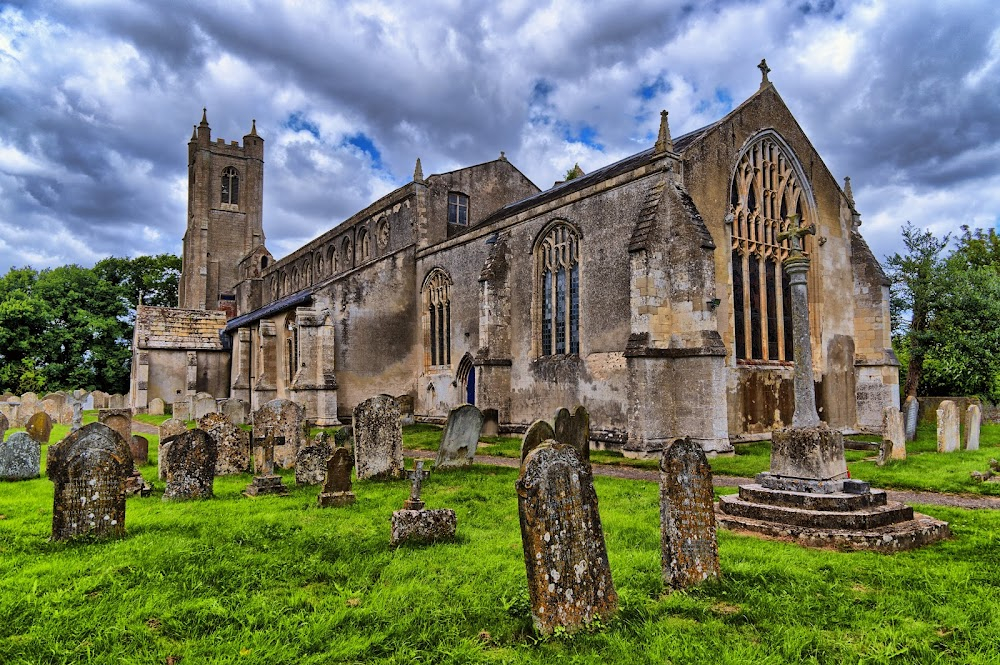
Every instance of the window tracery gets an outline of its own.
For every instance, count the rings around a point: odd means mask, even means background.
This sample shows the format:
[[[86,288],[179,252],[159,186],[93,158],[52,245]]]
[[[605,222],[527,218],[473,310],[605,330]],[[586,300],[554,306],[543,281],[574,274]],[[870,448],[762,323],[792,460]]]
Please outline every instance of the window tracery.
[[[423,290],[425,333],[425,341],[430,349],[429,360],[429,366],[445,366],[450,365],[450,287],[452,283],[451,279],[445,271],[439,268],[434,268],[425,279]]]
[[[539,296],[537,317],[540,322],[538,328],[540,336],[540,355],[579,354],[579,233],[566,223],[557,223],[537,242],[535,246],[537,285]]]
[[[224,204],[238,205],[239,199],[239,177],[238,172],[235,167],[230,166],[223,169],[222,173],[221,196],[221,203]]]

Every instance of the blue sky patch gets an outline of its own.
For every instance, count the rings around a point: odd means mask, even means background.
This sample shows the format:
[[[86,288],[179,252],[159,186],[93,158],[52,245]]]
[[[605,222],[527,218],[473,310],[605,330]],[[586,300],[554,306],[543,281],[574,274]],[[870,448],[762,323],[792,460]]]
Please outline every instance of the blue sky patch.
[[[604,150],[604,145],[597,141],[597,131],[594,127],[587,125],[581,125],[575,131],[568,125],[564,127],[562,132],[564,140],[575,143],[582,143],[587,146],[602,151]]]
[[[643,84],[637,91],[638,96],[647,101],[651,100],[659,94],[669,92],[672,88],[664,79],[662,75],[650,82]]]
[[[371,160],[374,168],[379,170],[383,169],[381,154],[370,137],[363,133],[359,133],[346,137],[344,143],[346,145],[351,145],[367,155]]]
[[[305,131],[312,135],[316,139],[320,138],[319,127],[308,119],[303,112],[295,112],[290,115],[284,124],[288,128],[294,131]]]

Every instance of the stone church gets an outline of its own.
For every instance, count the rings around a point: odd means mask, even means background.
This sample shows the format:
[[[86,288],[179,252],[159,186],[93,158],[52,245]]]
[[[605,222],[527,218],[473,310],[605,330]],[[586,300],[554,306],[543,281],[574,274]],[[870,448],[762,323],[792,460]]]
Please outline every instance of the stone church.
[[[305,404],[308,419],[320,426],[348,422],[355,404],[381,392],[404,398],[418,419],[436,421],[463,402],[497,410],[502,430],[515,432],[565,406],[585,405],[591,414],[594,443],[635,455],[653,454],[672,437],[691,436],[709,452],[731,452],[733,442],[758,438],[791,421],[793,363],[812,362],[820,417],[841,430],[879,430],[883,406],[898,406],[898,363],[891,350],[888,281],[863,238],[848,179],[842,190],[770,81],[763,61],[761,88],[718,122],[673,139],[663,112],[657,141],[646,150],[542,191],[505,158],[425,177],[418,159],[412,181],[362,209],[279,261],[266,250],[262,213],[264,142],[253,127],[240,144],[212,140],[205,116],[188,143],[189,191],[179,309],[142,307],[137,316],[131,391],[134,409],[141,410],[156,396],[167,402],[201,391],[244,399],[255,408],[278,397]],[[812,358],[793,357],[788,280],[780,267],[789,245],[778,237],[796,214],[817,230],[804,247],[812,259],[809,280]]]

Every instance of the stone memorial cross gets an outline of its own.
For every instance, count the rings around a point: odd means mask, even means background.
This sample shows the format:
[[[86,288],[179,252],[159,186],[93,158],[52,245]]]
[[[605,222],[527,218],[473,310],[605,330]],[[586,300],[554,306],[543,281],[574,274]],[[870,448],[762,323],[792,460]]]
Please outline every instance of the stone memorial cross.
[[[816,234],[815,225],[802,226],[799,215],[789,216],[787,229],[777,235],[779,240],[790,240],[791,250],[784,262],[784,267],[789,279],[791,293],[793,332],[793,349],[795,361],[793,382],[795,395],[792,427],[817,427],[820,421],[815,405],[815,389],[813,377],[812,357],[809,322],[807,280],[810,260],[803,252],[802,239],[806,234]]]
[[[417,460],[413,471],[408,473],[407,477],[412,481],[410,495],[408,499],[404,502],[404,510],[422,510],[425,504],[420,498],[421,487],[423,480],[430,476],[430,470],[423,470],[423,460]]]

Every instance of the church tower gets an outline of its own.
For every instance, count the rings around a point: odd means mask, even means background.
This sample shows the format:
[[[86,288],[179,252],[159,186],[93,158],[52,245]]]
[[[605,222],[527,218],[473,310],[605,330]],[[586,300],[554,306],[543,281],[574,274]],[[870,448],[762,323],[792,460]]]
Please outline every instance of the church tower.
[[[213,142],[205,110],[201,122],[195,129],[188,144],[189,164],[188,216],[183,243],[182,269],[179,287],[179,307],[185,309],[230,309],[234,297],[233,290],[240,278],[237,267],[241,260],[265,241],[262,225],[263,168],[264,142],[257,134],[254,120],[250,133],[244,136],[242,147],[235,140],[228,144],[222,139]]]

